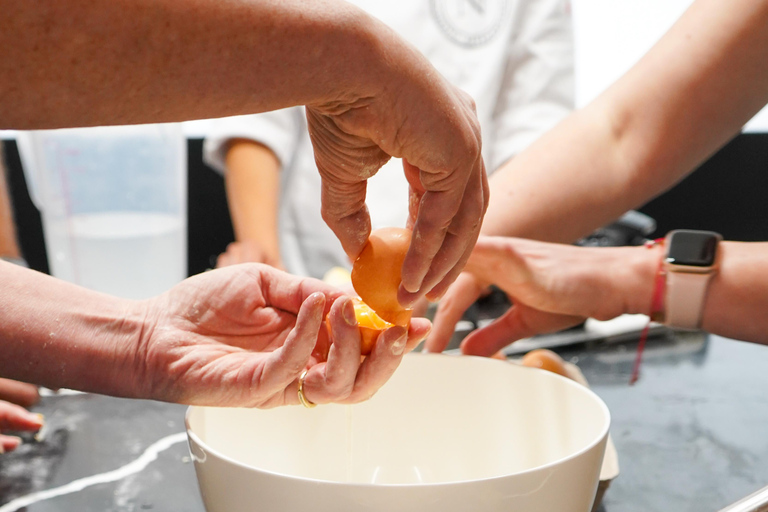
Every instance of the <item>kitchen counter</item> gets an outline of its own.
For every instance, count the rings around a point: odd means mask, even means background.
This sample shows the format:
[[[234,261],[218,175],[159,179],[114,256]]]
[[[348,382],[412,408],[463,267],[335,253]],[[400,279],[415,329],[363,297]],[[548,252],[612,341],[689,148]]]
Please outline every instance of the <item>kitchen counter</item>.
[[[605,494],[602,512],[635,512],[670,511],[713,512],[768,484],[768,399],[768,348],[706,335],[666,333],[648,341],[640,381],[633,387],[628,386],[636,342],[592,342],[559,350],[566,359],[579,365],[595,392],[607,402],[612,414],[612,436],[619,454],[621,473]],[[25,508],[27,512],[140,511],[203,512],[203,508],[184,436],[184,406],[84,394],[47,395],[35,410],[46,415],[47,425],[39,442],[30,437],[16,452],[0,456],[0,512],[10,512]]]

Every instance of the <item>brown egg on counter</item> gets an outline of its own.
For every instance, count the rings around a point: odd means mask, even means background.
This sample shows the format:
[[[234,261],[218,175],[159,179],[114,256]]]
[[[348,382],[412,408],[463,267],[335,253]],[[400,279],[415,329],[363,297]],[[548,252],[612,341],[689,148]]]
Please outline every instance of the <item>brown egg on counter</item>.
[[[542,369],[570,378],[567,372],[564,361],[560,356],[551,350],[543,349],[537,349],[527,353],[522,360],[522,364],[525,366]]]

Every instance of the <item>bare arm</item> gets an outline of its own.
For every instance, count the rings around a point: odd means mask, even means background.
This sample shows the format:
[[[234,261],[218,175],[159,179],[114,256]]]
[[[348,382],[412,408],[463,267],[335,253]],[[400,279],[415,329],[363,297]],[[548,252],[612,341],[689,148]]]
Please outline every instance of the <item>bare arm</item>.
[[[0,375],[56,388],[65,387],[125,396],[131,393],[126,391],[137,387],[127,377],[132,347],[136,348],[144,319],[134,301],[116,298],[93,292],[33,271],[18,268],[0,260],[0,324],[3,328],[0,337]],[[116,376],[122,371],[127,371],[121,378]]]
[[[0,46],[15,49],[0,60],[0,70],[4,78],[0,87],[0,126],[17,129],[185,120],[257,112],[298,104],[318,104],[331,101],[351,101],[379,91],[356,75],[356,68],[376,55],[382,34],[369,17],[347,4],[326,0],[314,2],[266,0],[217,2],[202,0],[121,0],[95,3],[87,0],[47,1],[33,4],[15,0],[0,0]]]
[[[265,146],[253,141],[242,139],[230,141],[226,154],[227,172],[225,176],[228,203],[237,242],[232,246],[219,259],[219,265],[238,263],[248,261],[263,262],[279,268],[283,267],[280,252],[278,230],[278,206],[280,194],[280,164],[275,154]]]
[[[13,48],[0,62],[0,127],[25,129],[170,121],[260,112],[295,105],[306,105],[313,145],[322,180],[323,216],[352,259],[360,253],[370,231],[370,219],[364,203],[366,180],[392,156],[406,158],[415,168],[412,178],[423,189],[412,244],[404,264],[402,302],[409,302],[454,280],[463,266],[478,235],[489,198],[482,156],[479,126],[472,101],[443,78],[424,58],[383,24],[342,0],[114,0],[94,2],[88,0],[42,1],[0,0],[0,47]]]
[[[10,194],[5,173],[2,141],[0,139],[0,257],[16,258],[20,258],[20,254],[16,238],[16,232],[12,212]]]
[[[119,396],[221,406],[269,407],[298,403],[297,381],[303,370],[307,368],[306,391],[308,399],[318,403],[334,401],[355,402],[369,398],[397,368],[406,346],[413,346],[426,335],[430,322],[415,318],[407,330],[396,326],[381,333],[370,356],[361,361],[360,337],[351,300],[321,281],[295,277],[262,264],[241,265],[207,272],[183,281],[164,294],[144,301],[132,301],[97,293],[0,260],[0,375],[55,387],[67,387]],[[334,338],[328,337],[324,319],[331,323]]]
[[[522,237],[550,241],[570,242],[641,204],[670,187],[737,133],[740,127],[763,106],[768,98],[768,68],[760,64],[768,59],[768,1],[738,0],[726,3],[715,0],[698,0],[640,62],[592,103],[566,118],[563,122],[491,176],[492,200],[482,228],[484,234]],[[457,322],[482,291],[477,278],[468,272],[462,275],[440,303],[427,348],[438,352],[446,346]]]
[[[629,209],[641,205],[673,185],[730,139],[768,100],[768,68],[762,65],[768,58],[768,2],[749,0],[722,2],[715,0],[698,0],[636,66],[587,107],[575,113],[491,177],[493,195],[483,229],[486,234],[520,236],[538,239],[569,242],[616,218]]]
[[[505,237],[481,237],[467,268],[484,283],[496,283],[510,295],[515,305],[497,321],[485,328],[474,332],[463,341],[462,348],[467,354],[490,355],[517,339],[543,333],[553,332],[578,323],[589,317],[605,320],[624,314],[649,314],[656,273],[664,250],[660,247],[585,248]],[[719,248],[720,269],[710,283],[702,317],[702,328],[709,332],[731,338],[768,344],[768,320],[764,313],[768,307],[768,243],[722,242]]]

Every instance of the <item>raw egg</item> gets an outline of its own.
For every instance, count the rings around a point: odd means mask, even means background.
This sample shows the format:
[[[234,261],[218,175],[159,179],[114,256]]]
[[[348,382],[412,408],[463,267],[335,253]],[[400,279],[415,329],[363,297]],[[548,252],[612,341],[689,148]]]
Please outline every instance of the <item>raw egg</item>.
[[[393,326],[393,324],[384,320],[379,316],[367,305],[359,299],[355,298],[353,301],[355,314],[361,336],[361,354],[366,355],[370,354],[377,338],[381,331]]]
[[[565,377],[569,377],[563,360],[559,355],[552,351],[545,349],[536,349],[526,354],[522,360],[522,365],[530,367],[539,368],[561,375]]]
[[[403,228],[388,227],[379,229],[372,232],[361,253],[353,264],[351,275],[353,287],[363,302],[373,310],[381,319],[392,324],[407,326],[411,318],[412,310],[401,307],[397,298],[397,294],[401,281],[401,270],[411,239],[411,231]]]
[[[379,334],[384,330],[395,325],[384,320],[380,317],[368,306],[359,298],[356,297],[352,299],[356,319],[361,338],[361,355],[369,355],[372,351]],[[330,322],[330,318],[326,318],[326,327],[330,333],[332,330]]]

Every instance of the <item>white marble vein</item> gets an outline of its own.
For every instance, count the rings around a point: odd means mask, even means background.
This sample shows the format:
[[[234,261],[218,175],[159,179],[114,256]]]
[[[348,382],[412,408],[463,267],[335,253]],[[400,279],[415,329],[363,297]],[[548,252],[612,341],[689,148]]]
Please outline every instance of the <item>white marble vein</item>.
[[[60,496],[77,492],[94,485],[112,482],[119,480],[141,471],[157,458],[159,454],[174,445],[186,441],[186,433],[182,432],[170,435],[159,440],[151,445],[135,460],[115,470],[82,478],[56,488],[36,492],[15,499],[0,507],[0,512],[15,512],[20,509],[41,501],[48,500]]]

